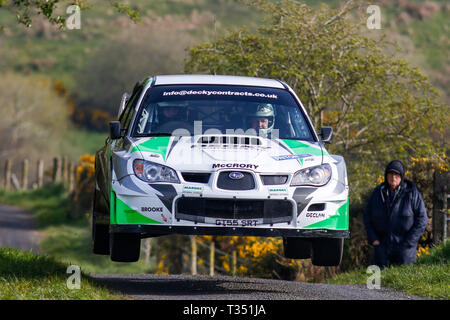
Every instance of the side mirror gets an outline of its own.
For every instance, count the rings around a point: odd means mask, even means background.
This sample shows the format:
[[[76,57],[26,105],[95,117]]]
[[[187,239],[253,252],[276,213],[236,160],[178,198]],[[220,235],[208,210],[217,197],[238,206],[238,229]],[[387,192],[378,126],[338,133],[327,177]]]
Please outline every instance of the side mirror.
[[[121,138],[120,122],[118,121],[111,121],[109,124],[109,135],[111,140],[115,140]]]
[[[333,135],[333,131],[332,127],[322,127],[320,131],[320,133],[321,141],[325,143],[331,143],[332,135]]]
[[[124,93],[122,96],[119,108],[118,115],[117,117],[119,118],[123,111],[124,111],[126,104],[128,101],[130,97],[130,94],[128,93]]]

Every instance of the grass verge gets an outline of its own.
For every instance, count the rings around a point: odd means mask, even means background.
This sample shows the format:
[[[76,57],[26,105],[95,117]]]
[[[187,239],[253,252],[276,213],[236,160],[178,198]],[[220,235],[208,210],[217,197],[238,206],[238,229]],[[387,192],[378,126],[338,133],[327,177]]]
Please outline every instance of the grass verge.
[[[30,253],[8,248],[0,248],[0,300],[42,300],[46,299],[57,300],[117,300],[126,298],[125,296],[110,291],[83,273],[80,276],[80,288],[70,290],[67,285],[67,282],[72,273],[67,273],[67,265],[47,256],[41,256]]]
[[[392,266],[381,271],[381,286],[387,287],[405,292],[410,294],[427,297],[435,299],[450,299],[450,240],[445,243],[431,249],[429,254],[421,256],[416,264],[403,266]],[[369,275],[364,268],[356,271],[341,274],[332,279],[327,280],[331,284],[366,284]]]
[[[67,192],[62,185],[54,185],[34,190],[19,192],[8,192],[0,190],[0,203],[17,206],[22,208],[32,213],[36,220],[37,227],[44,237],[40,244],[40,253],[54,257],[64,263],[74,264],[80,266],[81,270],[86,273],[150,273],[153,269],[155,264],[152,259],[148,263],[142,260],[134,263],[126,263],[112,262],[108,256],[94,255],[91,249],[91,231],[88,213],[77,219],[69,218],[74,216],[73,211],[74,209],[69,201]]]

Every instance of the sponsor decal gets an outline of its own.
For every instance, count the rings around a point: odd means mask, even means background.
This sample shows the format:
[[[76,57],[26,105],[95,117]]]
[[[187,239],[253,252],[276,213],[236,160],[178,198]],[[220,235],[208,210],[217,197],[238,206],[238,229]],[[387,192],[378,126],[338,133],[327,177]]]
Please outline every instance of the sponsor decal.
[[[163,212],[163,208],[161,207],[141,207],[141,211],[144,212]]]
[[[301,159],[306,158],[314,156],[313,155],[305,153],[301,154],[293,155],[287,155],[273,156],[271,157],[277,161],[287,160],[296,159]]]
[[[306,217],[311,218],[326,218],[325,213],[311,212],[307,212],[306,215]]]
[[[248,169],[252,169],[256,170],[259,166],[260,165],[250,164],[235,163],[231,163],[223,164],[219,163],[217,164],[213,164],[212,167],[213,169],[220,168],[233,168]]]
[[[159,158],[162,157],[158,154],[152,154],[154,153],[148,155],[151,157],[155,158]]]
[[[183,193],[192,193],[199,194],[203,192],[203,187],[197,186],[183,186]]]
[[[285,188],[269,188],[269,194],[272,195],[284,195],[288,194],[288,190]]]

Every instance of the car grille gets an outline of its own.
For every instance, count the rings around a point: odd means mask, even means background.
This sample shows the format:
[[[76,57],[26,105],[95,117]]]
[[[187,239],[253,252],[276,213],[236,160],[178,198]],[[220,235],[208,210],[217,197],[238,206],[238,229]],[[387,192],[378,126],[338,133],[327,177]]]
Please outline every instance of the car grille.
[[[261,178],[264,185],[281,185],[286,183],[287,182],[288,176],[286,175],[261,175]]]
[[[217,188],[227,190],[251,190],[255,189],[255,183],[254,178],[252,174],[248,172],[234,171],[224,171],[219,174],[217,181]],[[229,175],[233,172],[237,172],[241,173],[243,177],[240,179],[231,179]]]
[[[198,173],[186,172],[182,172],[182,176],[184,180],[188,182],[201,183],[208,183],[211,173]]]
[[[270,224],[291,221],[293,209],[292,203],[286,200],[277,200],[273,199],[261,200],[225,199],[197,198],[184,197],[177,200],[175,208],[175,218],[180,219],[198,222],[205,222],[205,218],[230,219],[262,219],[264,224]]]

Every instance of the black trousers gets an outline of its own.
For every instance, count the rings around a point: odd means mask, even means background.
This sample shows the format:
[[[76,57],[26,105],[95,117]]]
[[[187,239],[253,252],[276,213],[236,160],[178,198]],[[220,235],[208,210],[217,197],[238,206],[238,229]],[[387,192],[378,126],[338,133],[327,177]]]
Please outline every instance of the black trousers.
[[[372,264],[379,266],[381,268],[387,267],[391,265],[405,265],[415,263],[417,260],[416,246],[410,247],[403,245],[398,245],[394,246],[382,244],[374,246]]]

